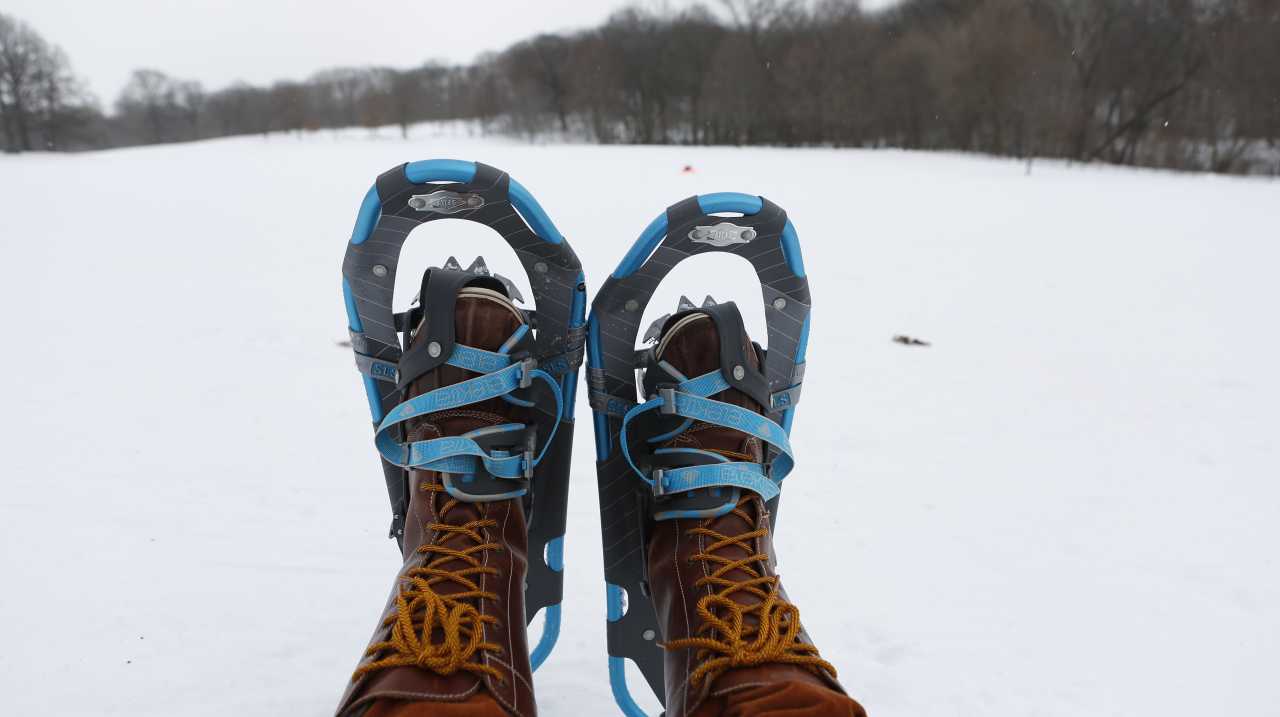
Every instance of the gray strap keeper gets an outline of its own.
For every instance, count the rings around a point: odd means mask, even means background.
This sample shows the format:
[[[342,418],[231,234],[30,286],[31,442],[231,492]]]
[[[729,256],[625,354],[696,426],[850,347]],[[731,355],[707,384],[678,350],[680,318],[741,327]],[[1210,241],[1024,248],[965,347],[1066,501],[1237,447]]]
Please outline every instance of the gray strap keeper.
[[[394,384],[398,382],[398,370],[395,363],[374,358],[361,353],[355,353],[356,366],[362,374],[367,375],[376,380],[389,382]]]
[[[775,412],[790,409],[799,403],[802,384],[796,384],[786,389],[770,394],[770,410]]]
[[[591,410],[602,412],[613,416],[622,417],[637,404],[616,398],[605,392],[601,391],[590,390],[588,396]]]
[[[349,329],[349,334],[352,347],[357,354],[368,354],[368,341],[364,333]]]

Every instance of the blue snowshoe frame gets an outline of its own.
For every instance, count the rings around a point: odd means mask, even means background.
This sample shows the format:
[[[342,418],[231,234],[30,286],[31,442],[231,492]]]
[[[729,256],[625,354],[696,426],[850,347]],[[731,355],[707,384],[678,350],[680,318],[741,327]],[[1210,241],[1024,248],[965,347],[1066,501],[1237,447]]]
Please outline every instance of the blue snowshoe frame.
[[[716,252],[735,254],[751,263],[761,284],[769,342],[762,372],[768,384],[767,418],[770,449],[766,457],[767,470],[736,483],[714,466],[697,466],[703,486],[721,486],[730,490],[751,489],[764,495],[776,520],[778,484],[790,467],[790,450],[786,444],[803,378],[811,301],[796,229],[781,208],[762,197],[736,193],[715,193],[688,198],[672,206],[650,223],[594,298],[588,322],[587,353],[589,387],[595,433],[607,607],[608,668],[614,699],[626,717],[646,717],[627,686],[624,661],[632,659],[659,700],[665,701],[663,650],[658,644],[661,633],[646,580],[644,543],[649,522],[655,518],[655,500],[666,498],[662,474],[654,470],[648,478],[625,449],[624,427],[639,413],[662,407],[661,412],[689,416],[696,412],[683,410],[730,386],[746,385],[725,368],[662,391],[668,395],[639,396],[635,372],[645,353],[635,351],[642,316],[657,286],[677,263],[694,255]],[[669,510],[659,517],[681,517]]]
[[[585,336],[585,284],[580,262],[559,230],[527,189],[500,170],[478,162],[438,159],[401,164],[379,176],[362,201],[343,263],[343,291],[351,339],[376,431],[382,437],[383,449],[396,444],[387,435],[403,440],[397,418],[408,409],[401,405],[398,363],[408,347],[409,313],[395,314],[392,305],[396,274],[403,244],[416,226],[441,219],[461,219],[490,227],[506,240],[527,273],[535,309],[528,311],[534,334],[532,362],[518,363],[481,379],[527,381],[535,375],[558,386],[556,407],[538,406],[556,426],[536,466],[521,467],[532,471],[526,501],[530,503],[528,572],[525,598],[527,623],[545,608],[544,629],[529,658],[535,671],[545,660],[558,640],[563,592],[563,550],[577,380]],[[381,462],[393,514],[390,532],[403,551],[404,524],[409,500],[408,471],[383,457]],[[453,344],[451,330],[440,360],[463,366],[470,348]]]

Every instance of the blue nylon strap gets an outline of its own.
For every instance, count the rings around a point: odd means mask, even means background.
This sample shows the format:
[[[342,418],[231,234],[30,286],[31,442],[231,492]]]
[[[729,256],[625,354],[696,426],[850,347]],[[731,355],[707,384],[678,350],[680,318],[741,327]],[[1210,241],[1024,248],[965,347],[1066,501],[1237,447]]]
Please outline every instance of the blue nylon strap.
[[[494,373],[510,365],[512,360],[510,356],[504,353],[493,352],[456,343],[453,352],[447,361],[449,365],[484,374]]]
[[[510,356],[456,343],[454,351],[446,363],[450,365],[484,374],[495,372],[510,365],[512,360]],[[364,374],[378,380],[394,383],[398,382],[398,367],[396,363],[380,359],[361,353],[358,348],[355,358],[358,370]]]
[[[528,324],[522,324],[503,345],[497,354],[500,356],[506,356],[509,352],[524,335],[530,330]],[[535,402],[522,400],[508,394],[501,397],[506,402],[515,405],[525,407],[533,407]]]
[[[783,428],[766,417],[748,409],[738,406],[676,391],[674,395],[674,414],[740,431],[766,442],[778,448],[783,453],[775,462],[775,471],[789,472],[792,454],[788,436]],[[777,463],[785,458],[787,462],[785,470]]]
[[[649,443],[658,443],[667,441],[684,432],[693,424],[693,419],[686,419],[681,425],[667,433],[645,439]]]
[[[558,419],[564,415],[563,397],[559,382],[550,374],[541,370],[534,370],[530,372],[531,378],[544,381],[551,388],[556,405],[555,415],[557,419],[553,424],[552,430],[545,440],[542,449],[533,461],[535,466],[539,464],[552,444],[560,423]]]
[[[524,364],[513,364],[501,370],[434,390],[406,400],[390,411],[378,428],[378,435],[382,435],[393,426],[415,417],[479,402],[509,393],[518,388],[525,371]]]
[[[738,487],[752,490],[769,499],[779,494],[779,485],[795,465],[786,429],[766,417],[742,407],[707,398],[731,387],[717,369],[679,384],[674,390],[663,389],[660,396],[632,408],[624,415],[619,434],[619,441],[625,458],[635,473],[652,486],[657,494],[683,491],[712,486]],[[767,475],[763,467],[753,463],[735,462],[662,470],[659,486],[636,466],[630,454],[626,434],[629,423],[642,413],[659,409],[664,413],[740,431],[770,444],[780,451]]]
[[[527,476],[540,461],[552,444],[559,422],[555,423],[538,456],[532,459],[531,466],[523,455],[493,455],[487,452],[475,441],[465,436],[452,436],[405,444],[396,440],[391,429],[399,424],[416,417],[504,396],[534,380],[541,380],[549,385],[556,403],[556,417],[563,414],[563,400],[558,382],[545,371],[530,368],[528,363],[522,362],[509,365],[481,376],[425,393],[405,401],[392,410],[379,425],[375,438],[375,444],[381,454],[388,462],[401,467],[457,474],[474,474],[482,469],[495,477],[515,479]],[[510,356],[459,345],[449,360],[450,364],[477,372],[498,361],[510,363]]]
[[[624,414],[619,431],[619,442],[622,453],[632,470],[646,482],[652,485],[652,481],[635,464],[631,456],[628,446],[627,433],[628,425],[634,418],[642,413],[658,408],[663,405],[663,399],[655,398],[633,407]]]
[[[480,472],[482,464],[484,471],[497,478],[518,479],[526,476],[526,471],[532,469],[521,455],[493,456],[486,452],[473,440],[464,436],[452,436],[416,442],[409,446],[409,459],[405,467],[416,469],[458,474],[472,474]]]
[[[715,370],[683,382],[678,387],[678,391],[702,397],[714,395],[730,388],[730,385],[719,370]]]
[[[766,500],[770,500],[780,493],[779,486],[765,474],[763,467],[756,463],[742,462],[727,462],[718,464],[693,466],[655,471],[655,493],[659,495],[677,492],[682,492],[709,487],[737,487],[751,490],[759,494]]]

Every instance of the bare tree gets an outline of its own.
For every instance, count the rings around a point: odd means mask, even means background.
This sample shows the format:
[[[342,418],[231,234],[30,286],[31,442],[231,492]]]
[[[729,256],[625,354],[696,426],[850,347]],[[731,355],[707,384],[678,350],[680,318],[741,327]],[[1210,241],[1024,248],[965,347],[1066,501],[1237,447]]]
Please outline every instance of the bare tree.
[[[314,97],[316,113],[323,126],[334,127],[348,127],[360,124],[361,110],[360,104],[370,87],[372,70],[367,68],[335,68],[316,73],[308,82]]]
[[[556,35],[544,34],[518,44],[505,51],[500,60],[504,73],[510,77],[515,92],[522,97],[523,110],[534,115],[547,113],[554,117],[561,132],[568,132],[570,81],[572,70],[569,64],[572,40]]]
[[[268,91],[241,82],[223,90],[211,93],[206,99],[204,116],[209,127],[208,133],[220,136],[263,133],[270,130],[270,116],[273,112],[268,106]]]
[[[102,122],[94,100],[71,70],[66,54],[58,47],[47,42],[26,24],[0,13],[0,138],[6,151],[24,151],[38,148],[49,150],[68,149],[90,144],[94,139],[93,126]]]
[[[268,125],[269,130],[284,132],[298,132],[313,127],[309,103],[310,93],[304,84],[284,81],[275,83],[269,91],[268,102],[270,121]]]
[[[176,79],[154,69],[140,69],[134,71],[116,102],[116,111],[126,130],[148,142],[164,142],[197,139],[202,108],[205,102],[205,95],[199,83]]]
[[[33,149],[33,109],[39,100],[41,67],[47,60],[49,49],[45,41],[26,24],[0,14],[0,112],[3,116],[5,144],[11,151],[27,151]]]
[[[391,71],[389,86],[389,110],[391,119],[400,127],[402,138],[408,139],[409,134],[409,125],[426,118],[427,85],[426,76],[430,71],[427,67],[403,71]]]

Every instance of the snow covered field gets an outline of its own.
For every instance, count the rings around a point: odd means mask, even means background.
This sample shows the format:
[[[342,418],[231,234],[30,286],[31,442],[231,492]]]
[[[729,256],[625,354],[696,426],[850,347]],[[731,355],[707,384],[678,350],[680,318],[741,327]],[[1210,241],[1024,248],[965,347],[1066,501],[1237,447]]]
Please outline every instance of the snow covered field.
[[[0,290],[10,328],[0,360],[0,488],[0,713],[19,715],[329,715],[364,646],[399,563],[360,384],[347,347],[338,268],[361,196],[378,172],[404,161],[442,156],[481,160],[508,170],[534,192],[579,253],[594,291],[651,217],[686,195],[727,190],[764,194],[788,209],[799,230],[816,305],[806,388],[793,433],[799,463],[784,491],[778,537],[782,575],[817,643],[873,717],[1280,715],[1280,440],[1280,280],[1280,182],[1042,164],[898,151],[538,146],[425,127],[410,141],[358,132],[231,140],[80,155],[0,157],[0,237],[7,277]],[[561,644],[535,678],[543,717],[614,714],[604,658],[604,601],[590,420],[580,420],[567,550],[567,594]],[[481,227],[442,221],[409,243],[407,267],[440,262],[448,252],[431,243],[450,239],[464,265],[480,250],[499,270],[514,263]],[[746,263],[711,272],[705,260],[677,274],[664,312],[680,292],[758,302]],[[817,570],[839,548],[838,583]],[[933,341],[928,349],[891,343],[895,333]]]

